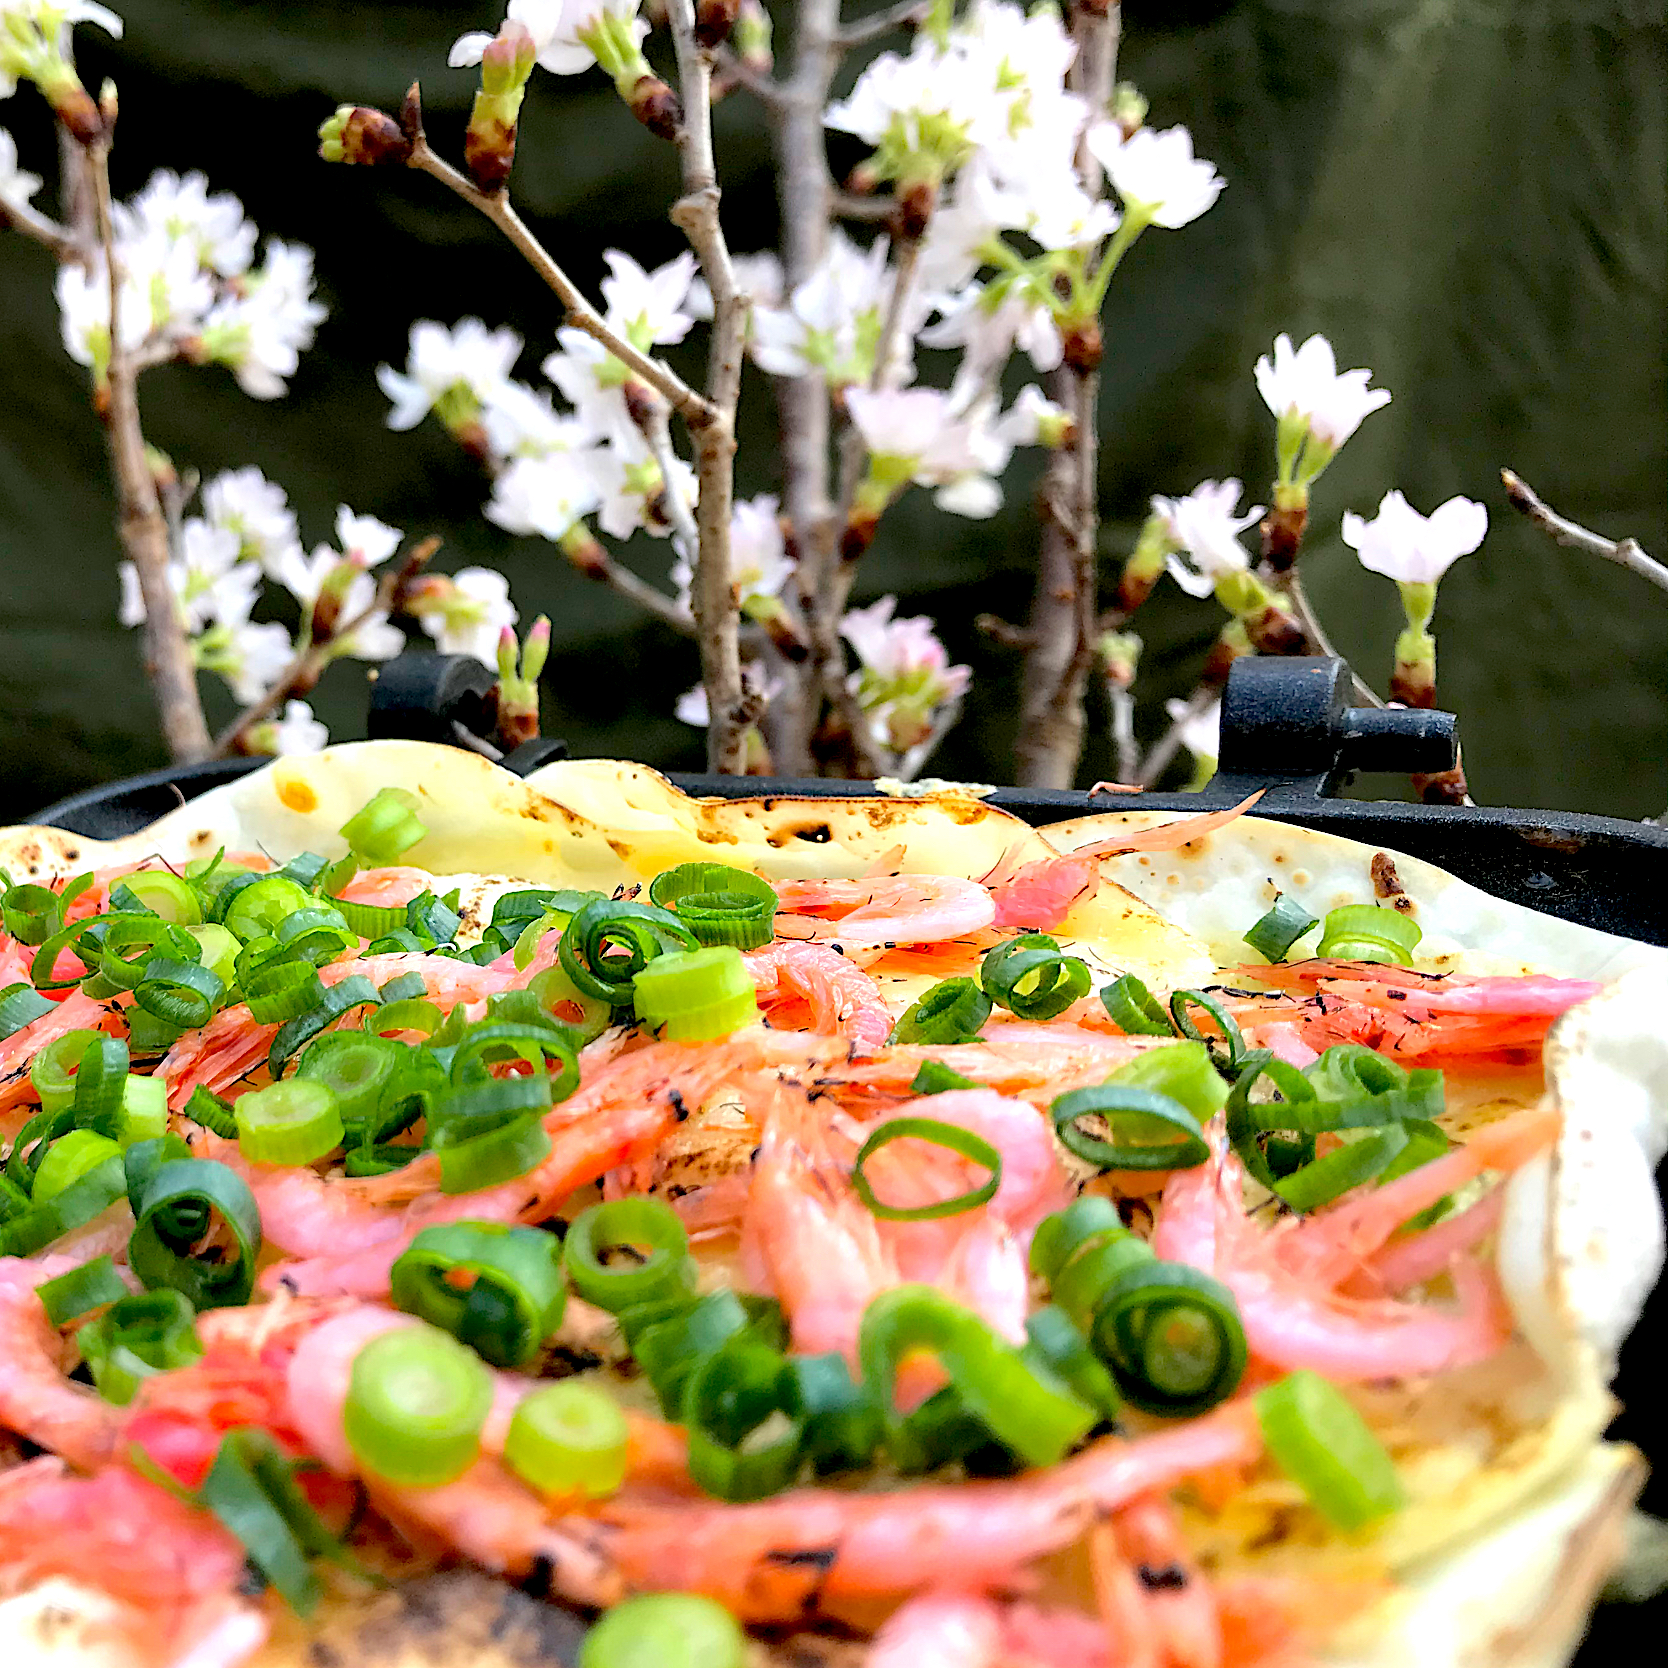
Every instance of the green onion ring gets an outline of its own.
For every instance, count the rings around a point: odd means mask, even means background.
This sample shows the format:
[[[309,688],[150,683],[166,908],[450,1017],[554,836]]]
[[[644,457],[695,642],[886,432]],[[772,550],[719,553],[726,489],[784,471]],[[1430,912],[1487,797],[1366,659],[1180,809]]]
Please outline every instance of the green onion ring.
[[[1146,1050],[1113,1071],[1105,1081],[1111,1086],[1128,1086],[1153,1090],[1176,1100],[1203,1123],[1224,1108],[1230,1089],[1218,1070],[1206,1043],[1179,1039]]]
[[[181,1292],[169,1289],[130,1294],[124,1285],[110,1308],[79,1331],[75,1340],[92,1374],[94,1383],[105,1400],[122,1407],[131,1402],[142,1379],[186,1365],[204,1354],[195,1326],[195,1311]]]
[[[778,900],[770,884],[748,871],[719,863],[690,862],[662,872],[649,884],[650,903],[673,912],[688,926],[702,946],[728,945],[744,951],[770,943]]]
[[[1295,943],[1309,931],[1320,924],[1296,899],[1280,893],[1272,906],[1243,936],[1243,941],[1271,964],[1279,964],[1285,961]]]
[[[538,1388],[518,1402],[505,1437],[503,1459],[511,1471],[539,1492],[557,1499],[575,1496],[598,1500],[613,1494],[625,1480],[629,1446],[629,1425],[618,1403],[604,1390],[592,1385],[569,1380]]]
[[[870,1213],[881,1220],[914,1221],[942,1219],[974,1209],[993,1198],[1001,1183],[1002,1157],[997,1148],[974,1132],[937,1119],[921,1117],[899,1117],[883,1123],[869,1135],[857,1153],[851,1176],[852,1186]],[[899,1207],[886,1204],[877,1197],[866,1174],[866,1165],[873,1154],[898,1139],[920,1139],[949,1150],[989,1170],[989,1176],[980,1186],[951,1198],[916,1207]]]
[[[1045,1021],[1058,1016],[1088,992],[1092,980],[1086,963],[1079,958],[1064,955],[1052,935],[1036,932],[1019,936],[988,951],[981,961],[980,983],[990,998],[1025,1021]]]
[[[147,961],[142,978],[135,990],[135,999],[139,1006],[166,1024],[192,1029],[207,1025],[226,991],[225,983],[217,974],[195,962],[181,961],[159,956]]]
[[[36,1295],[40,1298],[50,1324],[58,1327],[94,1309],[110,1304],[128,1295],[128,1288],[116,1269],[111,1256],[106,1254],[36,1287]]]
[[[1384,1172],[1410,1142],[1406,1127],[1398,1123],[1371,1130],[1361,1138],[1344,1144],[1275,1182],[1272,1190],[1295,1211],[1307,1214]]]
[[[0,1255],[30,1257],[72,1230],[87,1224],[121,1198],[126,1186],[121,1157],[109,1156],[46,1203],[36,1203],[0,1227]]]
[[[1062,1211],[1050,1214],[1039,1224],[1033,1237],[1029,1258],[1030,1271],[1051,1283],[1073,1254],[1092,1237],[1108,1229],[1124,1230],[1124,1225],[1115,1203],[1102,1195],[1083,1193]]]
[[[787,1374],[783,1389],[785,1411],[801,1425],[803,1453],[819,1476],[867,1468],[882,1438],[880,1410],[862,1386],[854,1381],[843,1355],[832,1352],[813,1356],[793,1355],[787,1359]]]
[[[981,1086],[937,1060],[927,1060],[922,1063],[909,1086],[910,1093],[921,1096],[930,1096],[942,1093],[977,1088]]]
[[[162,1163],[150,1177],[135,1212],[136,1226],[129,1242],[129,1267],[148,1289],[168,1287],[182,1292],[197,1309],[237,1306],[247,1302],[253,1288],[261,1237],[259,1210],[246,1182],[225,1164],[192,1158]],[[237,1253],[233,1260],[212,1261],[193,1255],[194,1244],[203,1237],[211,1213],[219,1215],[229,1230]]]
[[[20,982],[6,987],[0,994],[0,1042],[57,1009],[57,1004],[40,994],[29,985]]]
[[[980,1040],[978,1034],[991,1015],[991,998],[969,976],[941,980],[921,996],[896,1022],[888,1041],[895,1044],[949,1045]]]
[[[1303,1489],[1318,1512],[1337,1528],[1349,1534],[1359,1531],[1399,1508],[1406,1500],[1393,1460],[1342,1391],[1322,1376],[1305,1368],[1259,1391],[1254,1398],[1265,1442],[1276,1463]]]
[[[365,1473],[403,1487],[436,1487],[457,1479],[478,1455],[481,1432],[493,1404],[494,1382],[490,1369],[470,1350],[439,1329],[418,1323],[384,1332],[365,1344],[353,1361],[344,1411],[344,1429],[349,1446]]]
[[[691,1477],[707,1493],[730,1502],[754,1501],[779,1492],[792,1482],[799,1468],[804,1434],[801,1422],[792,1416],[793,1391],[781,1353],[743,1336],[711,1354],[692,1372],[683,1401],[683,1418],[688,1434],[688,1465]],[[784,1432],[767,1443],[744,1447],[766,1421],[779,1414],[787,1424]]]
[[[1164,1009],[1141,979],[1130,972],[1100,988],[1099,997],[1111,1020],[1127,1035],[1170,1037],[1176,1035],[1176,1031]]]
[[[635,1305],[683,1297],[694,1290],[695,1266],[689,1253],[687,1232],[675,1211],[659,1200],[645,1197],[628,1197],[587,1207],[570,1225],[563,1245],[563,1261],[569,1282],[584,1300],[613,1314]],[[648,1255],[635,1264],[610,1264],[603,1259],[608,1251],[635,1251],[646,1246]]]
[[[1185,990],[1172,993],[1169,1004],[1176,1030],[1184,1039],[1206,1043],[1211,1050],[1213,1058],[1220,1058],[1222,1069],[1230,1074],[1246,1051],[1246,1045],[1238,1025],[1215,998],[1203,991]],[[1217,1056],[1217,1039],[1205,1037],[1188,1015],[1188,1007],[1197,1007],[1204,1010],[1220,1030],[1223,1055]]]
[[[1233,1294],[1211,1277],[1188,1265],[1153,1260],[1127,1268],[1102,1295],[1095,1311],[1092,1342],[1113,1368],[1126,1399],[1149,1412],[1181,1417],[1201,1412],[1231,1395],[1244,1373],[1248,1353]]]
[[[1121,1401],[1114,1379],[1090,1347],[1088,1341],[1064,1309],[1051,1303],[1033,1312],[1024,1323],[1028,1340],[1021,1354],[1051,1374],[1107,1421],[1117,1417]]]
[[[67,1109],[73,1102],[76,1086],[74,1072],[88,1048],[98,1041],[103,1033],[87,1029],[76,1029],[62,1034],[45,1045],[36,1053],[29,1069],[29,1075],[43,1111],[51,1113]],[[48,1003],[45,1011],[54,1011],[57,1005]]]
[[[404,789],[390,787],[381,789],[357,812],[342,825],[339,832],[354,854],[367,866],[382,867],[395,864],[402,855],[425,837],[427,831],[417,815],[422,806],[417,796]]]
[[[355,974],[347,977],[326,991],[321,1000],[309,1011],[285,1022],[273,1038],[268,1059],[269,1068],[275,1077],[281,1075],[284,1065],[299,1049],[355,1007],[381,1003],[377,989],[365,975]]]
[[[183,1109],[185,1116],[222,1138],[235,1139],[239,1133],[233,1103],[215,1094],[202,1085],[197,1085]]]
[[[1371,905],[1345,905],[1327,912],[1316,954],[1320,958],[1412,966],[1412,954],[1422,939],[1422,931],[1416,921],[1394,909]]]
[[[698,949],[698,941],[689,927],[672,911],[631,902],[600,899],[588,903],[574,915],[563,932],[558,946],[559,962],[577,988],[586,994],[623,1007],[630,999],[633,980],[653,958],[671,949]]]
[[[1061,1142],[1077,1156],[1106,1169],[1167,1170],[1194,1167],[1209,1158],[1209,1148],[1198,1120],[1178,1100],[1153,1090],[1113,1084],[1071,1090],[1052,1101],[1049,1112]],[[1086,1134],[1077,1127],[1078,1118],[1096,1114],[1107,1122],[1114,1139],[1108,1142]]]

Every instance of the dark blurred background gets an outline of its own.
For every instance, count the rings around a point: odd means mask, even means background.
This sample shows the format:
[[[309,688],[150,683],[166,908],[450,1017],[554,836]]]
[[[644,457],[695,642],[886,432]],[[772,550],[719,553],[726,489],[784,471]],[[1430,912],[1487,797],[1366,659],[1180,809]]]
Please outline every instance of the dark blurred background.
[[[1660,0],[1128,0],[1120,72],[1150,96],[1154,125],[1187,124],[1229,183],[1216,209],[1182,232],[1149,232],[1112,286],[1103,400],[1102,545],[1110,564],[1128,551],[1150,495],[1237,473],[1260,499],[1272,470],[1272,427],[1249,374],[1278,331],[1331,336],[1342,366],[1370,365],[1395,402],[1369,420],[1317,487],[1306,573],[1331,633],[1369,679],[1384,680],[1398,614],[1391,584],[1362,572],[1336,534],[1343,509],[1369,514],[1392,485],[1425,511],[1459,491],[1489,504],[1491,536],[1441,588],[1441,701],[1458,711],[1479,800],[1648,816],[1668,803],[1668,598],[1622,570],[1557,549],[1505,507],[1496,471],[1509,462],[1568,516],[1668,557],[1668,318],[1664,279],[1668,224],[1668,30]],[[426,177],[322,165],[313,132],[338,101],[394,105],[420,76],[432,139],[455,157],[476,72],[445,68],[447,46],[464,29],[496,27],[499,6],[305,0],[126,0],[124,41],[77,30],[85,82],[115,77],[123,110],[112,174],[127,196],[158,166],[203,170],[270,234],[312,245],[330,317],[283,402],[250,402],[221,370],[152,371],[141,389],[149,439],[201,475],[254,463],[289,491],[308,547],[330,537],[337,502],[445,540],[441,569],[479,562],[506,570],[523,613],[550,612],[557,644],[545,681],[546,730],[589,752],[696,768],[701,739],[670,716],[674,697],[696,679],[694,649],[571,571],[550,545],[506,535],[480,518],[486,483],[432,420],[413,435],[390,434],[374,365],[403,362],[411,321],[474,314],[522,332],[526,378],[555,343],[552,299],[487,225]],[[111,490],[82,372],[60,348],[49,257],[19,235],[0,233],[0,822],[82,786],[164,762],[134,637],[119,628]],[[977,610],[1024,617],[1036,538],[1034,465],[1022,454],[1002,517],[974,524],[942,515],[917,491],[889,516],[860,580],[858,601],[895,589],[905,611],[929,611],[976,676],[966,716],[929,767],[941,775],[1009,781],[1018,664],[972,629]],[[654,265],[682,247],[664,213],[675,192],[675,155],[634,123],[599,74],[560,80],[538,72],[526,106],[513,191],[544,239],[593,294],[609,244]],[[717,117],[727,228],[738,251],[772,245],[777,227],[768,148],[759,110],[739,95]],[[1165,586],[1144,613],[1143,728],[1162,726],[1161,697],[1188,690],[1219,617]],[[775,490],[773,404],[762,378],[745,389],[740,491]],[[28,88],[0,106],[27,168],[54,178],[52,141],[40,101]],[[363,669],[336,666],[314,702],[340,740],[363,734]],[[1082,780],[1112,773],[1102,711]],[[671,560],[664,544],[630,553],[657,580]],[[231,712],[216,679],[211,722]],[[794,5],[773,6],[783,42]]]

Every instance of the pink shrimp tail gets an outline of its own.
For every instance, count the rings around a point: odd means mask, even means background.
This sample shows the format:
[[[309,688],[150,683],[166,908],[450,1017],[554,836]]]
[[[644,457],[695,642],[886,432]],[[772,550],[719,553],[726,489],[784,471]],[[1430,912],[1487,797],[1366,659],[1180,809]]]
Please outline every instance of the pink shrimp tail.
[[[1074,855],[1080,857],[1117,855],[1135,851],[1154,851],[1178,849],[1230,823],[1251,809],[1266,790],[1259,789],[1237,805],[1224,810],[1187,817],[1153,828],[1112,835],[1104,839],[1076,848]]]
[[[1089,894],[1098,883],[1098,868],[1091,857],[1074,856],[1042,860],[1023,866],[1011,879],[989,886],[996,911],[993,925],[999,928],[1049,929],[1059,924],[1077,901]]]

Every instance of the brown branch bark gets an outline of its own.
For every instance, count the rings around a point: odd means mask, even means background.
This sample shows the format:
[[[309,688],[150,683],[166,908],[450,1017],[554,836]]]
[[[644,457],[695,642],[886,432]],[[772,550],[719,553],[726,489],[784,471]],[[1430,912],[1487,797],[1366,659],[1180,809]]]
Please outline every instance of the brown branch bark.
[[[1065,366],[1051,375],[1051,396],[1071,412],[1077,428],[1072,444],[1054,454],[1046,477],[1037,585],[1030,623],[1033,644],[1026,658],[1021,695],[1020,734],[1016,749],[1018,782],[1023,786],[1071,787],[1082,751],[1086,682],[1093,663],[1097,603],[1098,375]],[[1099,16],[1081,7],[1074,23],[1079,52],[1070,74],[1071,86],[1097,110],[1107,105],[1115,78],[1120,29],[1119,6],[1112,4]],[[1078,166],[1085,189],[1097,195],[1103,185],[1098,163],[1080,146]]]
[[[82,257],[82,248],[71,230],[44,214],[23,203],[11,204],[0,202],[0,230],[11,229],[19,232],[48,249],[59,262],[79,261]]]
[[[1524,515],[1558,544],[1618,564],[1668,592],[1668,567],[1649,556],[1635,539],[1611,540],[1589,530],[1553,511],[1528,484],[1508,468],[1502,468],[1501,478],[1512,507]]]
[[[740,390],[748,306],[739,289],[722,226],[711,127],[711,58],[696,40],[693,0],[671,0],[668,11],[676,52],[684,117],[678,137],[685,195],[673,206],[672,217],[694,248],[713,299],[705,413],[688,423],[696,453],[698,546],[691,603],[710,713],[707,744],[709,770],[742,774],[746,766],[746,732],[758,715],[759,702],[743,686],[739,654],[739,612],[733,592],[729,546],[733,498],[734,422]]]
[[[191,762],[209,755],[210,743],[192,652],[168,577],[169,537],[160,496],[147,459],[137,394],[137,370],[129,353],[121,347],[121,269],[113,225],[108,169],[108,136],[86,146],[84,164],[89,176],[99,238],[104,251],[110,290],[110,354],[107,381],[106,440],[117,493],[119,534],[125,553],[134,564],[146,612],[143,636],[145,664],[156,698],[165,739],[175,762]]]

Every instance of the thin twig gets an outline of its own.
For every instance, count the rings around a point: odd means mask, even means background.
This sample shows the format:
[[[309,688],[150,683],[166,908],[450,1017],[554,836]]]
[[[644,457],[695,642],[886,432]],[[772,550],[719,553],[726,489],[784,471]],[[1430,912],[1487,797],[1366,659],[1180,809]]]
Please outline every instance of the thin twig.
[[[871,43],[901,28],[920,23],[931,10],[930,0],[902,0],[840,28],[835,37],[835,44],[843,51]]]
[[[906,751],[899,760],[896,769],[888,773],[906,782],[915,780],[939,744],[960,719],[963,703],[962,697],[958,695],[941,704],[935,711],[928,734]]]
[[[81,260],[83,252],[71,230],[22,202],[12,203],[0,201],[0,230],[13,229],[47,248],[62,263]]]
[[[1668,567],[1648,555],[1634,537],[1613,541],[1589,530],[1553,511],[1524,480],[1508,468],[1502,468],[1501,477],[1509,502],[1560,545],[1616,563],[1668,592]]]
[[[890,194],[866,196],[844,191],[833,191],[831,199],[832,211],[837,217],[862,222],[876,222],[889,221],[897,208],[897,199]]]
[[[1183,730],[1192,720],[1202,715],[1220,696],[1219,688],[1204,684],[1190,696],[1185,707],[1147,754],[1133,780],[1145,788],[1154,786],[1181,747]]]
[[[696,625],[691,615],[678,606],[677,602],[605,552],[600,561],[593,559],[586,567],[585,572],[604,583],[683,635],[694,638]]]
[[[913,302],[913,292],[919,267],[920,239],[900,239],[895,246],[895,275],[892,290],[875,351],[875,361],[870,380],[870,389],[880,390],[891,386],[892,363],[901,339],[906,335],[904,326]]]
[[[1129,686],[1110,677],[1106,682],[1111,711],[1111,729],[1117,780],[1130,783],[1138,778],[1140,770],[1140,753],[1135,730],[1135,701]]]
[[[193,762],[208,754],[210,746],[192,651],[168,576],[169,538],[157,486],[147,458],[137,395],[137,373],[121,341],[122,270],[115,237],[108,170],[108,137],[85,147],[85,164],[90,173],[96,222],[105,260],[110,294],[106,429],[107,445],[117,491],[120,539],[136,572],[145,609],[144,655],[170,753],[176,762]]]
[[[1344,658],[1331,642],[1312,606],[1298,570],[1295,566],[1288,572],[1285,592],[1294,616],[1318,653],[1335,658]],[[1356,698],[1369,706],[1381,708],[1387,703],[1350,666],[1350,671]]]
[[[714,56],[715,66],[726,80],[758,99],[774,114],[786,109],[790,96],[788,90],[772,76],[754,69],[726,45],[718,49]]]
[[[713,313],[704,414],[689,425],[695,448],[699,494],[696,512],[698,542],[691,599],[710,714],[707,741],[709,769],[739,775],[746,768],[748,731],[763,705],[742,683],[739,653],[739,612],[733,590],[729,549],[733,499],[734,419],[739,396],[749,305],[740,290],[722,227],[711,123],[711,60],[697,43],[693,0],[671,0],[668,11],[678,65],[683,121],[677,134],[685,195],[673,206],[672,218],[687,237],[698,258],[712,298]]]
[[[640,351],[606,322],[517,214],[504,193],[481,193],[465,176],[437,155],[419,132],[414,141],[408,165],[438,179],[497,226],[559,298],[565,310],[567,323],[597,340],[615,359],[660,392],[692,428],[711,422],[716,414],[713,405],[662,363]]]
[[[420,541],[400,564],[384,572],[367,607],[335,628],[325,642],[306,642],[263,696],[240,712],[214,739],[212,757],[226,757],[241,751],[249,730],[274,716],[289,699],[312,692],[340,646],[375,617],[394,613],[404,590],[441,545],[437,536]]]
[[[663,402],[655,400],[639,425],[662,476],[661,500],[666,516],[682,545],[685,558],[693,562],[699,547],[699,532],[688,502],[676,486],[678,461],[672,442],[668,409]]]

